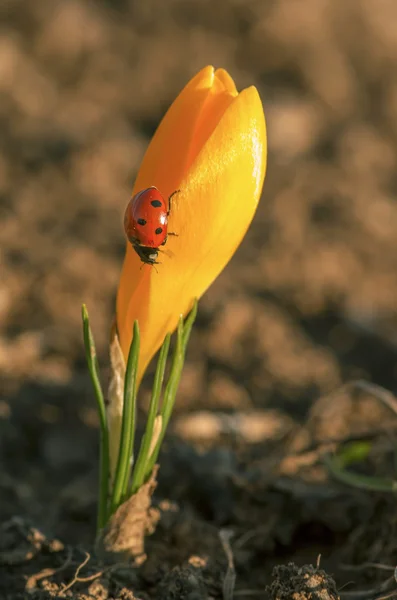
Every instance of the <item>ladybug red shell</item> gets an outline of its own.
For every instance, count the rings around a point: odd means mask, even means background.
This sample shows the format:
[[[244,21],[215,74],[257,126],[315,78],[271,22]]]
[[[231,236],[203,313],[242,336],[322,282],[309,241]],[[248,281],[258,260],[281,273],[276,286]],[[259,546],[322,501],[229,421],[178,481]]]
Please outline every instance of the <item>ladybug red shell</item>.
[[[168,217],[170,213],[172,196],[178,192],[174,192],[168,199],[168,206],[162,194],[157,188],[153,186],[139,192],[131,198],[127,206],[124,218],[124,227],[127,237],[143,263],[152,265],[159,264],[157,260],[159,251],[159,247],[166,243],[168,235],[176,235],[168,232]]]

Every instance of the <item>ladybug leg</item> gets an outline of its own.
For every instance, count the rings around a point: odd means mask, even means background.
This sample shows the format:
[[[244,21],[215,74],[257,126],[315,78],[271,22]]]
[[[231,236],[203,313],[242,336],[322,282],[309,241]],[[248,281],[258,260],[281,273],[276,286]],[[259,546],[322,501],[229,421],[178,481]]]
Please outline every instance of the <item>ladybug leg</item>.
[[[169,196],[168,203],[169,201],[169,206],[167,214],[168,217],[170,213],[172,206],[172,198],[182,190],[179,189],[175,191]],[[163,245],[166,243],[168,235],[169,236],[178,236],[178,234],[172,232],[168,232],[167,236],[164,241],[162,245]]]
[[[172,199],[176,194],[180,193],[181,189],[180,191],[179,189],[175,191],[169,196],[168,201],[169,205],[167,215],[169,215],[171,211],[172,203]]]
[[[141,270],[145,265],[149,265],[151,267],[155,269],[156,273],[158,273],[158,269],[154,266],[157,265],[161,264],[161,263],[157,261],[153,263],[146,263],[142,262],[140,269]]]
[[[172,232],[168,232],[166,237],[164,241],[163,241],[161,245],[162,245],[162,246],[166,244],[168,237],[169,236],[174,236],[178,237],[178,234]]]

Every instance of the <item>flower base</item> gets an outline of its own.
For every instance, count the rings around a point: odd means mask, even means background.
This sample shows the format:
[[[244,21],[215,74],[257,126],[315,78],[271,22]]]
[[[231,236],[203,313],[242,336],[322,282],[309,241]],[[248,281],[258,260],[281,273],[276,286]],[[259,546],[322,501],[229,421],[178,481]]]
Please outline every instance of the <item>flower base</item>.
[[[132,562],[136,565],[142,564],[146,558],[144,547],[145,536],[153,533],[160,516],[159,511],[151,506],[152,496],[157,484],[156,478],[159,466],[155,465],[150,479],[140,487],[138,491],[122,504],[118,508],[110,518],[106,526],[99,536],[97,543],[97,551],[100,557],[106,562]]]

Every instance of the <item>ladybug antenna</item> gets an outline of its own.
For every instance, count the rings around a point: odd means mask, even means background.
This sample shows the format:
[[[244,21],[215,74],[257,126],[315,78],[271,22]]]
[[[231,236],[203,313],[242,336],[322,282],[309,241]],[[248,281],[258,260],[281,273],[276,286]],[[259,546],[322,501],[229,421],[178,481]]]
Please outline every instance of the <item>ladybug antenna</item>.
[[[179,188],[172,193],[171,194],[168,199],[168,215],[171,211],[172,201],[173,197],[179,193],[180,193],[181,190]]]
[[[156,268],[154,263],[148,263],[142,262],[140,269],[141,271],[142,269],[145,265],[147,265],[155,269],[155,270],[158,275],[158,271],[157,268]],[[156,264],[162,264],[157,262]]]

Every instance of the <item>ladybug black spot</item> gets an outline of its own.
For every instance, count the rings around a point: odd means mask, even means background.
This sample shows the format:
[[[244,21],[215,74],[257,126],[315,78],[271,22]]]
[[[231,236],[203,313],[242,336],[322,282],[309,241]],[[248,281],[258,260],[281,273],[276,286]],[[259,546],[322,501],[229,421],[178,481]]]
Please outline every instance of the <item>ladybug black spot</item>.
[[[161,227],[157,227],[159,228],[156,228],[155,233],[156,234],[158,235],[162,233],[163,229]]]
[[[145,219],[141,218],[140,218],[136,220],[138,221],[137,222],[138,224],[143,226],[146,225],[147,221]]]
[[[160,208],[162,205],[161,201],[157,200],[152,200],[151,203],[152,206],[156,208]]]

